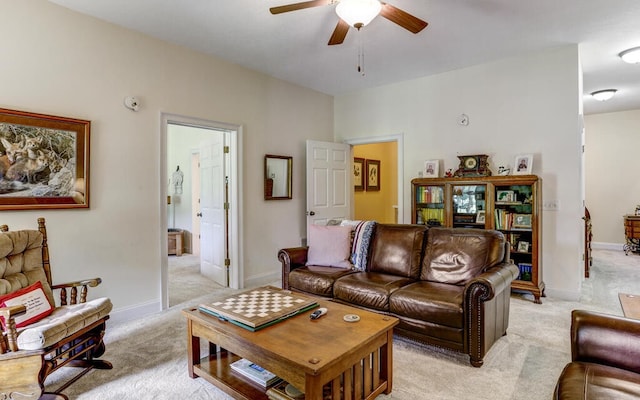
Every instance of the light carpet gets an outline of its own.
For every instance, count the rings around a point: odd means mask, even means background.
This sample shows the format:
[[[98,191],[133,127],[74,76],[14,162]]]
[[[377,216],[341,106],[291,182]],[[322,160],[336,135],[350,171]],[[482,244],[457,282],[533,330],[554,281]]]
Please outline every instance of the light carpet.
[[[377,399],[402,399],[407,400],[428,399],[527,400],[550,399],[558,376],[570,357],[569,331],[571,310],[579,308],[622,315],[617,292],[640,293],[640,256],[632,254],[626,257],[622,251],[595,250],[591,277],[584,282],[582,298],[579,302],[571,302],[545,297],[541,305],[532,303],[532,295],[516,293],[512,296],[508,334],[497,342],[488,353],[481,368],[471,368],[467,356],[418,344],[396,337],[394,343],[393,393],[381,396]],[[231,398],[203,379],[190,379],[187,374],[185,320],[179,311],[232,291],[208,282],[188,286],[192,298],[176,289],[176,296],[188,297],[165,311],[128,323],[108,325],[105,339],[107,350],[103,358],[113,363],[114,370],[94,370],[65,390],[70,399],[229,399]],[[55,389],[61,378],[70,374],[64,369],[48,378],[47,389]],[[179,270],[178,277],[171,278],[172,285],[180,286],[180,278],[190,280],[188,268]],[[199,286],[205,292],[197,292]]]

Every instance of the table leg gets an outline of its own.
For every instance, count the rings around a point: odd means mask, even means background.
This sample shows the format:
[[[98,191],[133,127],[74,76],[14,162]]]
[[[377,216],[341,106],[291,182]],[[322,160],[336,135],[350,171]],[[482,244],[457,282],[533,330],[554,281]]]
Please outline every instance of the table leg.
[[[384,392],[386,394],[390,394],[392,390],[393,372],[393,357],[392,353],[393,341],[393,331],[391,328],[387,333],[387,342],[381,349],[381,363],[382,369],[381,374],[383,379],[387,381],[387,386]]]
[[[194,365],[199,364],[200,356],[200,338],[193,335],[193,322],[190,318],[187,321],[187,346],[188,368],[188,375],[192,378],[196,378],[197,376],[194,371]]]
[[[323,385],[320,380],[320,376],[306,375],[305,384],[305,400],[323,400]]]

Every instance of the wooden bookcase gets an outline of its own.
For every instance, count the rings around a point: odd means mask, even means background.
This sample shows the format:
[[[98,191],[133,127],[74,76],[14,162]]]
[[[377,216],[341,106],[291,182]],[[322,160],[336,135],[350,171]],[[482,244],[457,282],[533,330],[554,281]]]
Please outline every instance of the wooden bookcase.
[[[506,176],[435,178],[416,178],[412,180],[412,223],[436,226],[494,229],[501,231],[511,245],[511,258],[520,270],[520,275],[512,284],[512,290],[528,291],[534,295],[535,303],[541,303],[545,287],[542,277],[541,252],[542,212],[541,179],[534,175],[510,175]]]

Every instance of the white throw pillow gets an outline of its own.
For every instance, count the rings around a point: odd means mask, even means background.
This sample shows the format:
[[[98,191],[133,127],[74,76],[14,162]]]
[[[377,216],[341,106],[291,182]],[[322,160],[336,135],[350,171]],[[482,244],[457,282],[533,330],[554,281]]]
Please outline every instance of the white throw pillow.
[[[306,265],[328,266],[342,268],[351,268],[350,258],[351,246],[351,235],[352,227],[348,226],[333,226],[311,225],[309,229],[309,235],[308,242],[309,246]]]

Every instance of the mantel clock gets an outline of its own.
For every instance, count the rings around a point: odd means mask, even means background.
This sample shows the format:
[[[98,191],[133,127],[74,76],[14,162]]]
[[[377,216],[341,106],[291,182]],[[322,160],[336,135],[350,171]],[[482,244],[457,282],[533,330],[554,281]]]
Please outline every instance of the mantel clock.
[[[459,177],[467,177],[490,176],[493,174],[488,167],[488,161],[487,163],[488,155],[468,155],[458,156],[460,163],[458,169],[455,171],[454,176]]]

